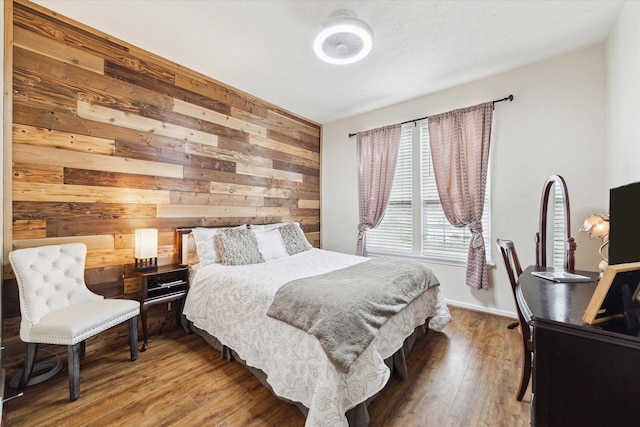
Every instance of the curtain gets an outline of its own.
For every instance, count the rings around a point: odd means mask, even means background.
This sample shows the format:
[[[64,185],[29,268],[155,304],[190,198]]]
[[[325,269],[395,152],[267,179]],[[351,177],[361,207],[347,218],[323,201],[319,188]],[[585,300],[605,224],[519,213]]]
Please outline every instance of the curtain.
[[[437,189],[446,218],[455,227],[468,227],[472,235],[467,260],[466,282],[468,286],[477,289],[488,289],[488,282],[485,247],[482,226],[482,219],[488,167],[490,139],[493,109],[493,102],[483,104],[429,117],[428,121],[432,156]]]
[[[401,125],[397,124],[363,132],[357,134],[358,182],[359,210],[358,238],[356,255],[366,256],[366,230],[376,228],[382,220],[390,195],[395,172],[401,135]]]

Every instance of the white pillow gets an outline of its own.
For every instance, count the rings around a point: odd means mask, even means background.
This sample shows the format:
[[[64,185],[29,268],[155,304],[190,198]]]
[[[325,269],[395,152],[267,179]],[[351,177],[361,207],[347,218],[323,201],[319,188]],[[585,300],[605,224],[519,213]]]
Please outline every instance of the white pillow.
[[[287,224],[289,223],[287,222],[280,222],[282,223],[262,224],[251,224],[249,227],[255,232],[264,232],[274,230],[278,228]]]
[[[258,248],[265,261],[286,257],[289,256],[287,252],[282,239],[281,234],[277,229],[275,229],[268,231],[258,231],[254,230],[258,245]]]
[[[208,265],[214,263],[220,263],[221,259],[216,247],[214,239],[216,234],[225,229],[246,229],[248,225],[244,224],[236,227],[218,228],[208,228],[198,227],[193,229],[192,232],[196,245],[198,255],[201,265]]]
[[[293,223],[304,235],[304,233],[299,222],[294,222],[291,221],[287,222],[276,223],[266,224],[252,224],[248,227],[255,232],[268,231],[274,230],[284,226]]]

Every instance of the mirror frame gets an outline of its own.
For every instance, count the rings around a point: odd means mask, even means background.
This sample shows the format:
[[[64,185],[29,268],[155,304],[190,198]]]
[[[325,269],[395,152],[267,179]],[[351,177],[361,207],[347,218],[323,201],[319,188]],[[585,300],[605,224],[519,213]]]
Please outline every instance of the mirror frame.
[[[574,239],[571,235],[570,220],[570,205],[567,187],[564,178],[558,175],[551,175],[545,182],[541,199],[540,208],[540,213],[539,230],[536,234],[535,238],[536,246],[536,265],[546,267],[547,237],[547,219],[549,199],[555,184],[559,187],[564,201],[564,223],[564,231],[565,253],[563,267],[568,270],[574,270],[575,266],[575,256],[576,244]]]

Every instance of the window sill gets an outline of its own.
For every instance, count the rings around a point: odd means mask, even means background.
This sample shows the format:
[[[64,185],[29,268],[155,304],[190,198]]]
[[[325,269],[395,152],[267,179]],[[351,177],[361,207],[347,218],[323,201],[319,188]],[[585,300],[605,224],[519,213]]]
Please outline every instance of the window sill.
[[[453,266],[466,268],[467,264],[466,259],[462,260],[439,258],[432,257],[401,254],[388,253],[372,251],[368,251],[368,256],[373,257],[383,257],[381,256],[403,259],[413,260],[421,262],[430,263]],[[487,262],[487,268],[495,268],[495,263],[491,262]]]

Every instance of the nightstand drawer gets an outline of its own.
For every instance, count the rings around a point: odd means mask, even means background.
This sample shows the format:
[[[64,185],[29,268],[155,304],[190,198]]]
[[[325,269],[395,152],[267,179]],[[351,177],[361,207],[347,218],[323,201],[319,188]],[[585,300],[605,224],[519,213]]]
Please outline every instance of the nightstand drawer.
[[[166,295],[188,291],[188,277],[189,271],[187,267],[166,266],[164,267],[159,267],[157,271],[141,273],[142,277],[142,284],[139,294],[143,300],[155,299]]]
[[[181,284],[168,286],[160,286],[156,287],[148,288],[147,296],[144,301],[148,303],[148,302],[156,299],[163,298],[169,296],[182,294],[186,294],[187,288],[186,283],[182,282]]]

